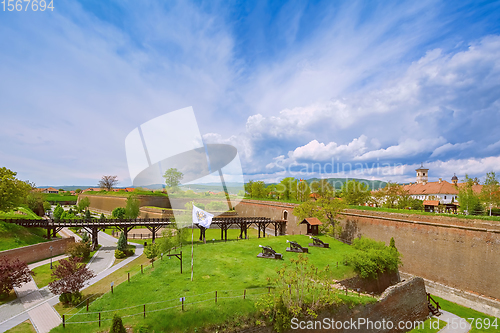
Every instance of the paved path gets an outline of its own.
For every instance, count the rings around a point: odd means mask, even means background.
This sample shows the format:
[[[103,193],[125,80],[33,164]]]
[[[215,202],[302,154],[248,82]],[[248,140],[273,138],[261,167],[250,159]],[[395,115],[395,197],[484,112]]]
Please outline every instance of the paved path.
[[[472,328],[470,324],[464,319],[456,315],[446,311],[440,309],[441,315],[437,318],[440,320],[445,321],[449,324],[442,329],[437,333],[467,333]]]
[[[4,332],[9,329],[16,326],[29,319],[33,324],[38,332],[48,332],[52,328],[57,326],[61,323],[61,319],[58,313],[51,307],[59,302],[58,297],[49,292],[47,286],[39,290],[33,282],[24,285],[19,289],[18,299],[0,306],[0,332]],[[100,231],[99,236],[99,242],[102,246],[100,250],[96,253],[87,266],[94,271],[97,276],[90,280],[82,290],[93,284],[129,263],[143,253],[143,246],[135,244],[136,248],[135,255],[130,257],[116,265],[112,267],[114,260],[114,250],[113,246],[118,240]]]

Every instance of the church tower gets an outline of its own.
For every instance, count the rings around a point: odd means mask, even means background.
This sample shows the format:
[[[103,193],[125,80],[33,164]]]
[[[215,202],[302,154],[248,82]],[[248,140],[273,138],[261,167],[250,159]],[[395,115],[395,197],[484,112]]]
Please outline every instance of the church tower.
[[[417,184],[423,184],[425,185],[428,181],[428,170],[430,170],[425,168],[424,169],[423,164],[421,164],[421,167],[417,169],[416,170],[417,174],[416,181]]]
[[[455,173],[454,175],[451,180],[453,181],[451,182],[455,185],[458,185],[458,178]]]

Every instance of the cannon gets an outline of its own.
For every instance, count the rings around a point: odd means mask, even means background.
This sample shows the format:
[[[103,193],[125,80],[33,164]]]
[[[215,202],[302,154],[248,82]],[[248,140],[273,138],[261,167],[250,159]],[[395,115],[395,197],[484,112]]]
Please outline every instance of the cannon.
[[[291,244],[290,245],[286,250],[288,252],[305,253],[308,253],[308,249],[307,247],[303,247],[296,242],[287,240],[287,243]]]
[[[256,256],[259,258],[279,259],[282,259],[282,254],[275,251],[269,246],[265,246],[259,245],[260,248],[262,248],[262,253],[260,253]]]
[[[309,243],[309,247],[310,246],[316,247],[329,248],[329,244],[327,243],[325,243],[318,238],[316,237],[310,237],[313,241],[313,243]]]

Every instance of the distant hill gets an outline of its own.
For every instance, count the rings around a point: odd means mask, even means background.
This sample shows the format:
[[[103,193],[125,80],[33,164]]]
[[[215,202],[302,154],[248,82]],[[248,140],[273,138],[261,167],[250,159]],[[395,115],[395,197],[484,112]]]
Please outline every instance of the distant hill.
[[[359,178],[326,178],[337,190],[340,190],[342,186],[346,181],[354,179],[354,180],[365,183],[369,186],[370,190],[374,190],[385,187],[387,183],[380,180],[370,180]],[[206,183],[202,184],[193,184],[181,185],[180,188],[184,190],[192,190],[195,192],[205,192],[209,191],[218,192],[222,191],[220,183]],[[235,182],[227,182],[226,187],[231,194],[237,194],[244,184]],[[58,189],[63,189],[66,191],[70,191],[78,189],[85,189],[93,186],[79,186],[73,185],[71,186],[37,186],[40,188],[45,188],[52,187]],[[163,188],[163,184],[152,184],[144,187],[150,189],[159,189]],[[319,181],[319,178],[311,178],[306,180],[309,184],[314,181]],[[277,184],[275,183],[266,183],[266,185],[273,184]],[[118,188],[126,188],[124,187],[115,187]],[[135,186],[127,186],[131,188]]]
[[[365,183],[369,188],[371,190],[376,190],[380,188],[384,188],[386,185],[388,183],[380,180],[371,180],[356,178],[327,178],[328,182],[334,186],[336,190],[340,190],[344,183],[345,183],[350,180],[355,180],[359,182]],[[313,178],[305,180],[309,183],[309,184],[314,181],[318,181],[321,179],[317,178]]]

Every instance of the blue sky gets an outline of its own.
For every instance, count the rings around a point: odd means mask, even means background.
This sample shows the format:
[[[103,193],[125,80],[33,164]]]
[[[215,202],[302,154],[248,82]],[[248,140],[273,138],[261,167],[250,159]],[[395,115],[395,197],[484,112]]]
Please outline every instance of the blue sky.
[[[430,178],[471,175],[482,177],[489,171],[500,171],[500,1],[358,1],[226,2],[206,1],[54,1],[55,11],[19,12],[0,11],[0,164],[18,172],[18,176],[41,185],[95,185],[103,174],[117,174],[123,186],[130,185],[124,142],[128,133],[141,124],[164,113],[193,106],[205,143],[230,143],[238,148],[246,180],[259,179],[271,182],[292,174],[298,178],[351,176],[405,182],[414,180],[414,170],[422,161],[430,170]]]

